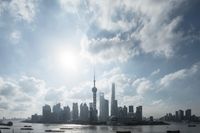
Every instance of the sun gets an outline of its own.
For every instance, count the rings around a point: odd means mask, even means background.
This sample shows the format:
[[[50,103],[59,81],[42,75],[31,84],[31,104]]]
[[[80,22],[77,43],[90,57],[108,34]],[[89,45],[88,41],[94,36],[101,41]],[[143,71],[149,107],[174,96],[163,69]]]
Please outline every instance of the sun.
[[[70,70],[76,71],[78,66],[78,60],[77,56],[74,52],[67,50],[62,50],[58,52],[58,62],[60,66],[61,67],[66,70],[72,71]]]

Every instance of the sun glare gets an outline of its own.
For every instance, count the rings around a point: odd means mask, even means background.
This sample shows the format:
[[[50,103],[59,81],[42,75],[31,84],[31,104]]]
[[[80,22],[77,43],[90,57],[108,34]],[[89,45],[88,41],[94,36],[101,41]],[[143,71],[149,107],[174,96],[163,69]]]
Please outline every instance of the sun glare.
[[[78,63],[77,59],[78,61],[77,55],[74,55],[76,54],[70,51],[59,51],[58,56],[59,65],[66,70],[71,70],[76,71],[77,69]]]

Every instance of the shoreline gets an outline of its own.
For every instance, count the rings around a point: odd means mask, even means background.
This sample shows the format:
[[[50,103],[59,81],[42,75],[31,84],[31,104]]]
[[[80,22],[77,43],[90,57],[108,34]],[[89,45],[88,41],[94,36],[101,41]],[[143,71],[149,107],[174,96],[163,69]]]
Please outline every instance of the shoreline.
[[[35,122],[24,120],[26,121],[20,121],[23,123],[31,123],[35,124],[33,123],[40,124],[71,124],[84,125],[99,126],[97,125],[110,126],[141,126],[156,125],[169,125],[171,124],[161,121],[156,121],[152,122],[148,121],[137,122],[125,123],[118,123],[112,124],[114,123],[109,123],[109,124],[105,122],[98,122],[94,123],[84,122],[52,122],[48,123],[44,122]]]

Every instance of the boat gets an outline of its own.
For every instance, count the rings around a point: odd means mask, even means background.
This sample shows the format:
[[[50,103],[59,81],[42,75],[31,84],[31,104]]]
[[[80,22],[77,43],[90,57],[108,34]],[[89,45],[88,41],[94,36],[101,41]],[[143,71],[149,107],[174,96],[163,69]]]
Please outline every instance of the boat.
[[[51,130],[45,130],[45,132],[63,132],[65,131],[59,130],[53,130],[49,129]]]
[[[194,124],[189,124],[188,127],[196,127],[196,125]]]
[[[33,128],[27,127],[23,127],[25,128],[20,128],[20,130],[33,130]]]
[[[9,129],[11,128],[5,127],[0,127],[0,129]]]
[[[167,133],[180,133],[180,130],[176,130],[172,131],[168,130]]]
[[[26,125],[23,127],[33,127],[30,125]]]
[[[116,133],[131,133],[131,131],[116,131]]]
[[[62,130],[69,130],[74,129],[69,127],[68,127],[59,128]]]

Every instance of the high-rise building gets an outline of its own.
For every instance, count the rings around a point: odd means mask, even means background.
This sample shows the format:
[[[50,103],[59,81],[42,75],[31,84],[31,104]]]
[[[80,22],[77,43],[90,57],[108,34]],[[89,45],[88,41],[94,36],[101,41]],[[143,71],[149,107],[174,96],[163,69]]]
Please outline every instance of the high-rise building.
[[[74,120],[74,121],[78,120],[78,103],[73,103],[72,110],[72,120]]]
[[[42,118],[43,122],[49,122],[51,119],[51,107],[48,105],[44,105],[46,106],[43,106],[42,114]]]
[[[184,111],[183,110],[179,110],[178,113],[178,121],[182,121],[184,117]]]
[[[119,121],[123,119],[124,118],[124,114],[123,109],[122,107],[118,107],[118,119]]]
[[[175,120],[178,121],[178,111],[175,111]]]
[[[133,118],[134,116],[134,106],[130,105],[129,108],[128,116],[129,118]]]
[[[136,106],[136,120],[141,121],[142,121],[142,106],[138,106],[137,108]]]
[[[186,120],[191,120],[191,109],[187,109],[185,112],[185,116]]]
[[[123,108],[123,113],[125,119],[127,116],[127,107],[125,105]]]
[[[80,106],[80,120],[85,122],[88,121],[89,117],[89,111],[88,107],[86,103],[82,103]]]
[[[131,104],[129,107],[129,113],[134,113],[134,108]]]
[[[61,113],[62,111],[60,103],[59,103],[53,106],[53,118],[55,122],[56,122],[60,121],[62,113],[61,115]]]
[[[99,115],[99,120],[104,122],[108,120],[109,114],[109,110],[108,99],[107,101],[104,97],[104,93],[100,93],[100,107],[99,112],[100,110]]]
[[[95,79],[95,73],[94,76],[94,81],[93,79],[94,85],[92,89],[93,95],[93,101],[92,106],[93,106],[91,110],[90,108],[90,121],[92,122],[96,122],[97,120],[97,112],[98,114],[96,107],[96,97],[97,89],[95,85],[96,80]]]
[[[112,87],[111,100],[111,116],[116,116],[117,117],[118,113],[117,115],[118,111],[118,104],[116,99],[115,101],[115,83],[112,83]]]
[[[69,106],[65,106],[67,107],[64,107],[63,111],[62,115],[63,113],[62,119],[64,122],[68,122],[69,121],[71,117],[70,113],[70,109]]]

